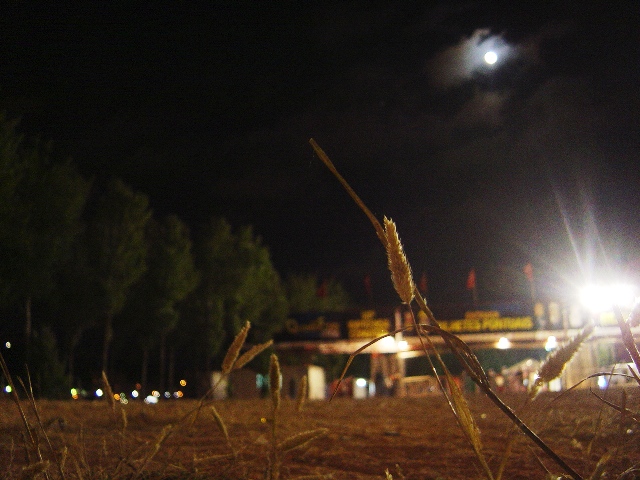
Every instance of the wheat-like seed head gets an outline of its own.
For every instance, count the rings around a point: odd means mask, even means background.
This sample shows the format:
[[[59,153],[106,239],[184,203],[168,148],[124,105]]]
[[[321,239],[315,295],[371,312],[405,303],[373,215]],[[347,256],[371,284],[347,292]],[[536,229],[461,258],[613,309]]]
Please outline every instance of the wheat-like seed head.
[[[251,349],[246,352],[239,357],[233,366],[233,370],[237,370],[240,369],[273,344],[273,339],[258,345],[254,345]]]
[[[412,277],[412,273],[397,232],[395,223],[392,220],[385,217],[384,222],[388,262],[388,266],[390,271],[393,284],[395,289],[404,303],[410,304],[414,297],[415,284]]]
[[[236,336],[233,341],[231,345],[227,351],[222,364],[222,373],[226,375],[226,374],[230,373],[242,347],[247,337],[250,327],[250,323],[251,322],[247,321],[244,326]]]
[[[309,376],[305,375],[301,378],[299,388],[297,394],[296,405],[296,409],[298,412],[302,411],[305,402],[308,394],[308,377]]]
[[[281,374],[280,369],[278,358],[275,354],[272,354],[270,358],[269,381],[270,393],[274,410],[278,409],[280,405],[281,396],[280,395],[280,378]]]
[[[565,367],[570,361],[579,349],[585,340],[590,336],[593,331],[593,324],[589,324],[577,335],[567,343],[551,353],[546,359],[539,369],[537,376],[530,393],[530,397],[535,397],[543,383],[553,380],[561,375]]]

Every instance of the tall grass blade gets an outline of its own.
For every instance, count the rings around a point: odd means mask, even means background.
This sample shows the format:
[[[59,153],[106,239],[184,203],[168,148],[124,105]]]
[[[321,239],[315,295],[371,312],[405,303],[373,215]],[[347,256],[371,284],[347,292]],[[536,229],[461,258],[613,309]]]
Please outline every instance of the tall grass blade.
[[[112,410],[115,415],[115,409],[116,407],[114,394],[113,392],[105,371],[102,371],[102,383],[104,391],[108,404]]]
[[[328,434],[329,429],[325,428],[316,429],[298,433],[287,438],[278,445],[278,449],[283,453],[306,445],[312,441]]]
[[[337,170],[330,159],[313,138],[308,141],[320,159],[342,185],[343,187],[355,202],[363,211],[375,228],[377,236],[386,248],[386,237],[385,232],[381,225],[377,219],[347,182]]]
[[[637,303],[630,314],[628,322],[624,320],[624,319],[618,306],[614,306],[614,313],[621,332],[622,341],[631,358],[635,364],[637,372],[640,372],[640,353],[636,345],[631,331],[630,324],[637,324],[640,320],[640,303]],[[640,385],[640,377],[634,375],[639,385]]]
[[[142,463],[136,472],[134,478],[139,477],[143,471],[144,471],[148,464],[158,452],[162,444],[164,443],[171,433],[174,425],[169,424],[164,427],[160,433],[156,438],[151,450],[144,459]]]

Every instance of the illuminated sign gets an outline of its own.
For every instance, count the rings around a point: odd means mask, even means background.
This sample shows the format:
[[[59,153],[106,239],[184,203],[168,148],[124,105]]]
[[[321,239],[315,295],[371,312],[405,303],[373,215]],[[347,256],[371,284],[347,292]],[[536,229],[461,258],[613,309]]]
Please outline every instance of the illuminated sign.
[[[348,339],[375,338],[387,334],[390,330],[390,322],[388,318],[375,318],[375,311],[372,310],[362,311],[360,319],[347,320]]]
[[[535,329],[535,323],[532,316],[508,316],[502,317],[498,311],[493,310],[489,311],[466,311],[464,319],[438,320],[440,327],[445,330],[454,333],[502,332],[503,331],[526,331]],[[425,314],[421,312],[418,315],[420,323],[427,323]]]
[[[522,317],[502,317],[494,318],[466,319],[443,321],[439,322],[441,328],[453,333],[460,332],[489,332],[512,331],[525,331],[534,329],[534,322],[532,316],[524,316]]]

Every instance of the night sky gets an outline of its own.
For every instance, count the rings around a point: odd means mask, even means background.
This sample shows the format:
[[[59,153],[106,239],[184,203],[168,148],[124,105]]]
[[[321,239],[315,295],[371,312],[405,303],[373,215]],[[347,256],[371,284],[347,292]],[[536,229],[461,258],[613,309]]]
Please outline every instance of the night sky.
[[[469,297],[464,284],[470,267],[476,268],[481,298],[516,295],[525,282],[521,267],[531,261],[539,289],[554,294],[590,279],[631,275],[640,265],[640,11],[638,2],[518,2],[382,2],[83,2],[72,9],[44,2],[4,2],[0,10],[0,107],[22,118],[22,130],[53,141],[57,153],[71,156],[83,174],[102,179],[114,174],[148,195],[155,214],[176,213],[196,231],[212,215],[223,215],[235,226],[250,224],[268,247],[279,272],[308,272],[342,281],[356,298],[364,292],[362,277],[371,275],[374,296],[392,299],[383,250],[367,220],[314,154],[307,141],[313,136],[378,218],[394,218],[416,276],[427,273],[430,298],[440,302]],[[488,50],[496,52],[498,61],[490,66],[482,58]]]

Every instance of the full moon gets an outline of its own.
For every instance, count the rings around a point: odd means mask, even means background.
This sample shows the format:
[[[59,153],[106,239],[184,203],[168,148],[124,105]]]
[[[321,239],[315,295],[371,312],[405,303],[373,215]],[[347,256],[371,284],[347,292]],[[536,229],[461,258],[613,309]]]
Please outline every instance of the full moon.
[[[493,51],[487,51],[484,56],[484,60],[487,64],[491,65],[495,64],[498,58],[496,53]]]

